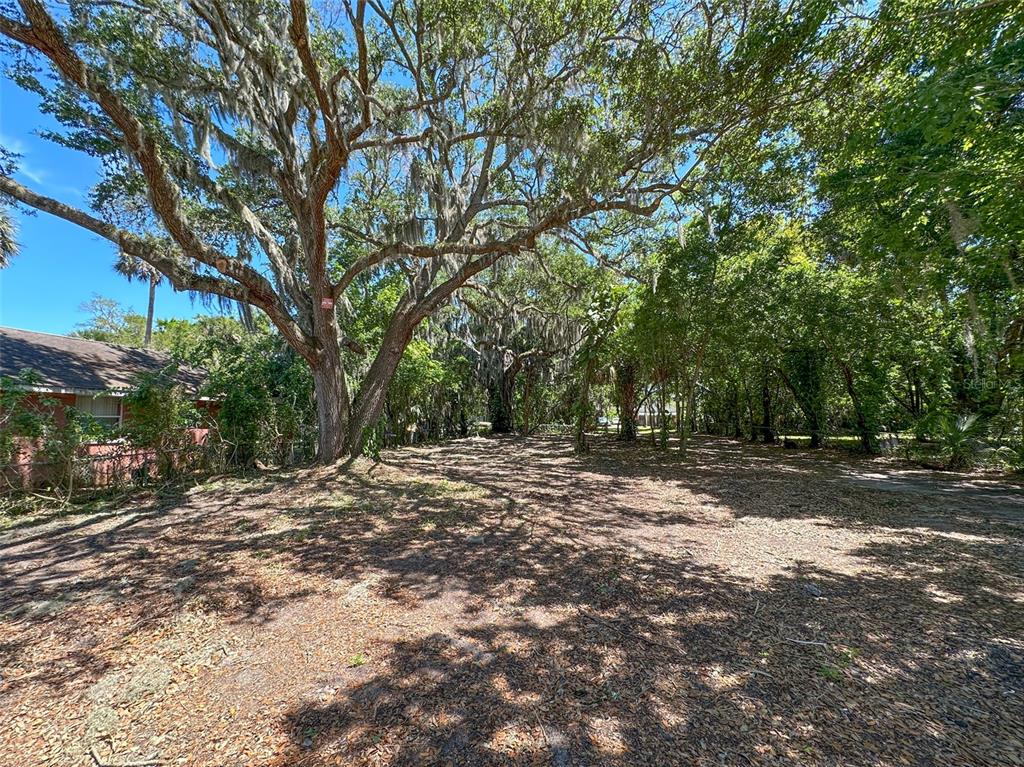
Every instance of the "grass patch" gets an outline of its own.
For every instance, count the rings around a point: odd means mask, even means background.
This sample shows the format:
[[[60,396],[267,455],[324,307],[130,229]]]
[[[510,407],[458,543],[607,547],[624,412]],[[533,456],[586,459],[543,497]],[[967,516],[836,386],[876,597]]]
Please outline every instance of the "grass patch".
[[[39,525],[52,520],[74,516],[82,516],[113,512],[123,508],[126,496],[125,491],[104,489],[84,492],[67,500],[41,492],[23,493],[0,498],[0,530],[6,530]]]
[[[838,682],[842,680],[843,675],[841,670],[834,666],[825,664],[818,669],[818,674],[832,682]]]
[[[465,482],[451,481],[444,479],[436,481],[420,480],[413,480],[402,493],[418,497],[426,497],[434,499],[466,500],[483,498],[486,494],[483,488]]]

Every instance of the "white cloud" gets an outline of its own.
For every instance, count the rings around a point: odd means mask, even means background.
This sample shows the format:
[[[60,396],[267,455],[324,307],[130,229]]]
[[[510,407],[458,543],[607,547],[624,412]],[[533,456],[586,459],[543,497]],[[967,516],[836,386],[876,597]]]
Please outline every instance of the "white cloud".
[[[0,145],[11,152],[21,156],[18,162],[16,175],[22,176],[37,187],[41,187],[51,192],[63,193],[81,199],[84,195],[80,188],[50,181],[53,175],[49,170],[30,163],[25,160],[25,156],[31,153],[28,146],[19,138],[0,132]]]
[[[19,164],[18,172],[37,185],[46,185],[45,179],[47,175],[47,172],[43,170],[34,168],[23,161]]]
[[[1,131],[0,133],[0,145],[12,152],[17,154],[24,155],[27,150],[23,141],[17,138],[9,136]]]

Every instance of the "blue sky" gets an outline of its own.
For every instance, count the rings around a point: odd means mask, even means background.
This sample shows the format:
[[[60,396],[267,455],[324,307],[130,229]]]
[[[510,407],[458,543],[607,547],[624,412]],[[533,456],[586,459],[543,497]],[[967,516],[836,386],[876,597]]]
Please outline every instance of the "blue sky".
[[[112,298],[141,313],[145,313],[148,287],[140,282],[130,283],[112,270],[117,253],[110,243],[63,220],[41,213],[29,216],[20,210],[15,216],[18,222],[21,253],[8,268],[0,271],[0,325],[66,334],[87,317],[78,307],[96,294]],[[39,112],[37,96],[23,91],[0,74],[0,144],[23,155],[17,179],[34,190],[72,205],[85,207],[87,191],[96,179],[97,162],[86,155],[62,148],[35,135],[41,129],[56,129],[55,121]],[[184,318],[211,313],[202,304],[164,284],[157,290],[156,318]]]

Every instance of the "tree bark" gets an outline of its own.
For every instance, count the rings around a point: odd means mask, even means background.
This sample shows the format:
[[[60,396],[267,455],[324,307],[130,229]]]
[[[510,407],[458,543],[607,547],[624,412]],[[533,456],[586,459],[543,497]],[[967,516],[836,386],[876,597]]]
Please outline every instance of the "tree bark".
[[[534,371],[529,369],[524,380],[523,403],[523,422],[522,431],[525,436],[531,434],[533,405],[532,403]]]
[[[754,401],[750,389],[744,380],[743,385],[743,392],[746,415],[749,420],[750,442],[756,442],[758,438],[758,434],[759,428],[757,424],[754,407]]]
[[[348,426],[345,442],[345,451],[353,458],[361,456],[364,446],[364,431],[379,419],[384,405],[388,388],[404,352],[412,337],[416,322],[409,313],[402,313],[397,316],[388,329],[376,357],[370,367],[353,402],[351,420]]]
[[[495,434],[507,434],[513,432],[515,427],[513,407],[515,383],[522,365],[516,360],[507,368],[502,366],[494,375],[491,381],[489,396],[489,407],[491,423],[491,432]]]
[[[636,369],[631,363],[618,367],[617,383],[618,403],[620,427],[619,439],[626,441],[635,441],[637,436],[637,428],[636,415],[637,407],[636,398],[637,392]]]
[[[511,389],[507,374],[503,370],[491,384],[489,395],[489,406],[491,425],[491,432],[495,434],[507,434],[512,432],[514,427],[513,419]]]
[[[869,427],[860,398],[856,390],[852,369],[846,362],[840,361],[840,365],[848,395],[851,399],[856,417],[858,433],[863,451],[870,454],[875,452],[875,437],[874,430]]]
[[[318,425],[318,458],[321,463],[332,463],[344,456],[350,435],[350,404],[345,373],[339,348],[335,347],[333,350],[327,349],[321,354],[318,365],[312,368]]]
[[[352,402],[351,413],[344,442],[344,451],[352,458],[359,457],[363,452],[365,430],[380,418],[389,386],[417,325],[439,306],[450,298],[452,294],[470,278],[497,261],[505,251],[500,251],[471,261],[442,283],[433,288],[418,302],[410,292],[402,299],[384,335],[381,345]],[[417,279],[423,278],[420,287],[427,289],[434,274],[424,270]],[[333,322],[332,327],[335,338],[339,337],[338,325]]]
[[[772,402],[769,377],[766,371],[762,380],[761,401],[762,399],[762,421],[760,429],[762,440],[765,444],[774,444],[776,441],[776,435],[772,427]]]
[[[152,332],[154,317],[156,288],[159,278],[157,275],[151,275],[149,279],[149,290],[147,315],[143,348],[148,348],[151,346]]]
[[[590,415],[590,388],[594,365],[593,360],[589,360],[584,367],[579,398],[577,404],[577,414],[574,449],[576,454],[584,454],[590,451],[586,436],[587,421]]]
[[[809,449],[817,449],[821,447],[823,443],[822,440],[820,427],[816,421],[811,421],[810,434]]]

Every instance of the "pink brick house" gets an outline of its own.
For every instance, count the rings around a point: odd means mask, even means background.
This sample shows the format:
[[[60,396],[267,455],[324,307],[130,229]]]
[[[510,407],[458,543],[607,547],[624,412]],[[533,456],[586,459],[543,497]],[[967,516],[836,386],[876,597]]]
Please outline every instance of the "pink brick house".
[[[51,409],[57,423],[64,423],[66,407],[89,414],[100,423],[115,427],[131,416],[122,402],[133,380],[138,374],[159,372],[172,363],[171,357],[162,352],[58,335],[0,327],[0,376],[13,379],[26,370],[32,370],[38,380],[28,388],[33,399],[43,408]],[[84,445],[84,453],[89,456],[110,455],[109,461],[94,461],[95,484],[106,484],[145,463],[148,456],[142,453],[128,455],[111,444]],[[22,485],[46,481],[35,468],[35,446],[27,441],[6,473]],[[205,378],[205,370],[179,365],[175,378],[194,398],[197,408],[213,411],[216,405],[200,394]],[[193,429],[193,439],[201,445],[207,437],[206,429]]]

